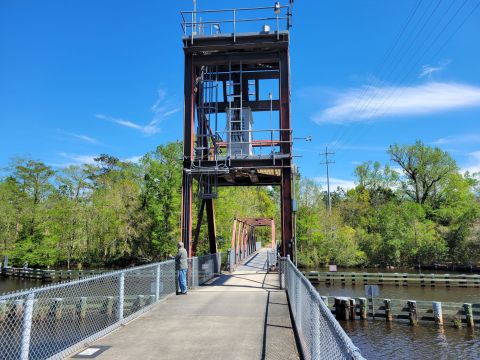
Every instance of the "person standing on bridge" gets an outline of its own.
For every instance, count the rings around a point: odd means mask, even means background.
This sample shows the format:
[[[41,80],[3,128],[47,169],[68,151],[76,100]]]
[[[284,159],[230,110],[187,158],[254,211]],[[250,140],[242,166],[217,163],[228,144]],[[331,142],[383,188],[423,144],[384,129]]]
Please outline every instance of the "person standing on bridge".
[[[178,273],[178,281],[180,290],[179,294],[183,295],[187,295],[187,281],[186,277],[188,268],[188,261],[187,256],[188,258],[187,252],[184,246],[183,242],[178,242],[178,251],[175,257],[176,269]]]

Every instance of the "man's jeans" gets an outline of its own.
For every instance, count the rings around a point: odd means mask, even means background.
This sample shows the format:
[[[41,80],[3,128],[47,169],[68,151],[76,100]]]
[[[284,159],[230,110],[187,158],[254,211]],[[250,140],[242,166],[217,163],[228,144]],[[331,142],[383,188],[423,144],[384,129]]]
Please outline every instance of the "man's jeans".
[[[186,277],[187,273],[187,269],[182,269],[178,270],[178,280],[181,293],[186,293],[187,291],[187,281]]]

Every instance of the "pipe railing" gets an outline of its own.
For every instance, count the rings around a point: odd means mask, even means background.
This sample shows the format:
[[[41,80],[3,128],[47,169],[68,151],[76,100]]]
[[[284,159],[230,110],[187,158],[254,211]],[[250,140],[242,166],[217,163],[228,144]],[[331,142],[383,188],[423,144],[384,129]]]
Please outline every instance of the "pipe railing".
[[[278,40],[279,38],[279,32],[283,29],[288,31],[291,26],[291,22],[292,14],[290,5],[279,5],[277,2],[274,6],[243,8],[235,8],[212,10],[204,10],[182,11],[180,13],[182,19],[181,26],[184,36],[190,39],[192,45],[195,37],[210,36],[215,36],[220,34],[232,36],[234,41],[236,41],[237,34],[254,30],[253,26],[238,31],[238,25],[247,23],[248,24],[255,23],[264,25],[273,24]],[[206,25],[210,30],[210,34],[204,32]],[[257,25],[255,32],[260,30]],[[268,32],[265,27],[262,32]],[[284,22],[285,26],[282,26]],[[207,18],[212,17],[212,19]]]

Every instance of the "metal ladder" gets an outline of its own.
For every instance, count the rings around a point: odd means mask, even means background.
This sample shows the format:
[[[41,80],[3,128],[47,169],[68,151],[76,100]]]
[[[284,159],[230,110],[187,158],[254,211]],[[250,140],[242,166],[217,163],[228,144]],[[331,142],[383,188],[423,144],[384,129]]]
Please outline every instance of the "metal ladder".
[[[239,74],[238,79],[238,83],[234,83],[232,79],[232,65],[230,60],[229,62],[229,78],[227,92],[227,97],[229,105],[228,110],[229,128],[227,129],[228,133],[228,152],[229,166],[232,155],[232,143],[237,142],[243,142],[243,92],[243,65],[240,60],[239,71],[234,71]],[[239,94],[235,94],[235,86],[239,86],[240,88]],[[238,97],[239,101],[235,101]],[[241,148],[243,152],[242,146]]]

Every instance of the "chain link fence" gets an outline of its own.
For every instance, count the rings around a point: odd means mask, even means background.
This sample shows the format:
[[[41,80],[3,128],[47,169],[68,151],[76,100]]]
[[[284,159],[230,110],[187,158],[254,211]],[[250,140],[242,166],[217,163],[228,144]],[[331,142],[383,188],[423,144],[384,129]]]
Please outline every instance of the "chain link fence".
[[[177,287],[177,279],[174,260],[93,276],[74,281],[11,293],[0,296],[0,360],[19,359],[24,360],[51,359],[61,359],[79,350],[87,345],[148,310],[155,304],[169,295],[175,294]],[[213,278],[221,270],[221,253],[189,258],[189,286],[194,287],[202,284]]]
[[[196,287],[202,285],[210,280],[221,272],[222,262],[222,253],[218,253],[214,254],[210,254],[202,256],[190,258],[188,260],[188,266],[189,266],[187,278],[187,284],[189,288]]]
[[[353,343],[327,307],[316,290],[305,277],[288,258],[280,258],[280,270],[279,274],[281,287],[286,289],[292,315],[299,340],[300,349],[305,359],[317,360],[320,359],[352,359],[359,360],[364,359],[359,350]]]
[[[267,272],[271,272],[273,270],[277,268],[278,264],[278,254],[275,248],[271,248],[267,253]]]

